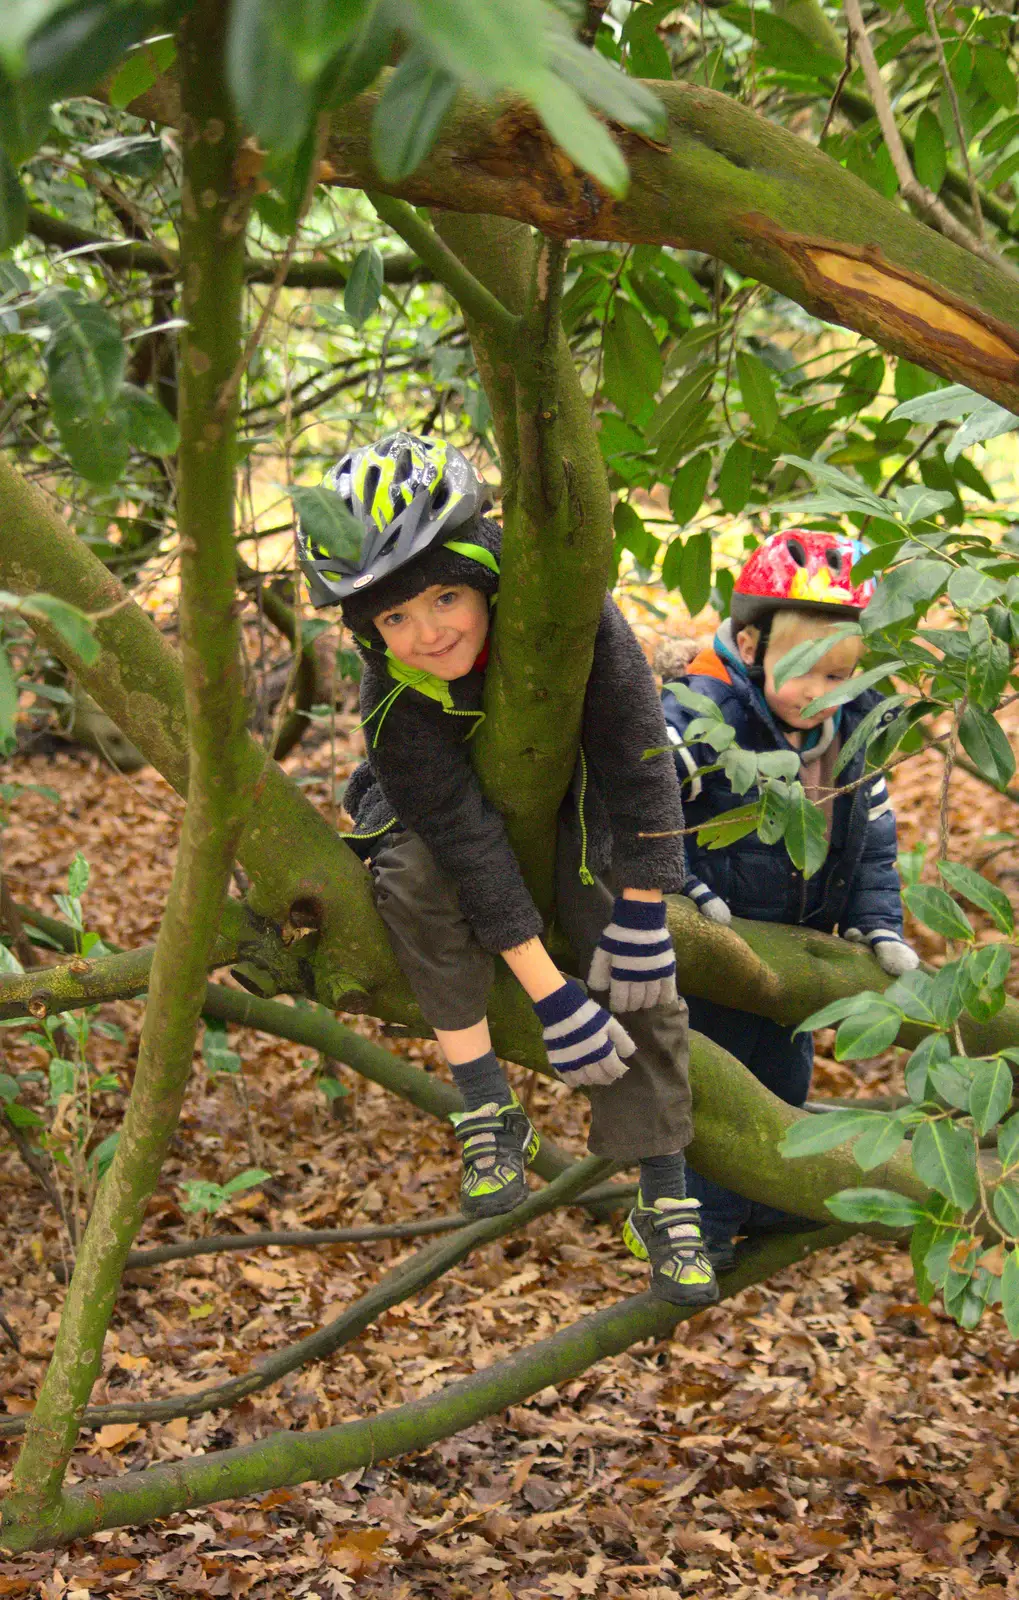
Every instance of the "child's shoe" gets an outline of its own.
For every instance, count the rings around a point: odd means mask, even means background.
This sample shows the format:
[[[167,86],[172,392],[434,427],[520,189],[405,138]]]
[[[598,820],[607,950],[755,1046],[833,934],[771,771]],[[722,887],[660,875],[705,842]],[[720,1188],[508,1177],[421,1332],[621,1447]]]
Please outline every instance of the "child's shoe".
[[[704,1242],[705,1253],[716,1274],[728,1272],[733,1269],[736,1263],[736,1244],[734,1238],[706,1238]]]
[[[695,1199],[663,1199],[651,1206],[645,1206],[638,1190],[637,1201],[624,1226],[624,1241],[632,1254],[641,1260],[650,1261],[652,1269],[651,1290],[657,1297],[676,1305],[693,1306],[712,1304],[719,1299],[719,1292],[714,1270],[705,1250],[699,1224],[700,1202]]]
[[[528,1195],[525,1172],[537,1153],[540,1139],[514,1093],[503,1106],[491,1101],[474,1111],[451,1114],[450,1119],[457,1139],[462,1145],[463,1172],[460,1195],[461,1211],[471,1220],[497,1216],[512,1210]]]

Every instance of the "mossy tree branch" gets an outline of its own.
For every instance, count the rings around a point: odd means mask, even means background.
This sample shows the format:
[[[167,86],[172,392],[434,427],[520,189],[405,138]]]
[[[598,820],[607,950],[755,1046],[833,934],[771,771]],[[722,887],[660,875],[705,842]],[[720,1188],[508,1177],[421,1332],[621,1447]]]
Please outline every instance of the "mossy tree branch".
[[[245,714],[236,609],[233,510],[235,416],[210,426],[217,395],[238,361],[245,221],[252,194],[236,188],[233,168],[239,142],[222,76],[223,8],[219,0],[200,0],[182,28],[179,55],[187,70],[182,122],[184,157],[181,242],[185,273],[183,308],[189,324],[184,346],[179,491],[181,542],[181,636],[190,775],[189,795],[175,871],[152,963],[149,996],[133,1087],[114,1161],[99,1191],[76,1261],[53,1352],[14,1472],[3,1519],[45,1530],[58,1520],[63,1477],[95,1379],[123,1265],[159,1174],[183,1101],[211,955],[218,932],[237,844],[250,800],[242,782]]]

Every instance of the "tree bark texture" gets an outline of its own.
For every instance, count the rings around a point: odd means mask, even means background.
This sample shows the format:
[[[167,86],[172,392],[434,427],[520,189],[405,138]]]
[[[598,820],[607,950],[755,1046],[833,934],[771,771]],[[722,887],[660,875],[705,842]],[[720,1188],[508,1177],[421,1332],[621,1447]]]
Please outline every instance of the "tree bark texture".
[[[234,591],[233,493],[236,417],[229,411],[214,422],[216,398],[238,359],[245,219],[251,195],[234,184],[233,163],[239,145],[220,72],[222,9],[217,0],[200,0],[180,38],[188,88],[181,122],[184,154],[182,250],[186,266],[183,306],[189,325],[184,345],[182,427],[179,470],[183,692],[191,781],[178,858],[151,968],[149,995],[133,1086],[113,1164],[101,1186],[79,1251],[53,1353],[14,1473],[12,1494],[4,1506],[4,1519],[44,1529],[58,1520],[62,1480],[101,1361],[103,1344],[126,1256],[144,1215],[174,1129],[190,1071],[195,1035],[235,854],[251,795],[243,780],[245,707]]]

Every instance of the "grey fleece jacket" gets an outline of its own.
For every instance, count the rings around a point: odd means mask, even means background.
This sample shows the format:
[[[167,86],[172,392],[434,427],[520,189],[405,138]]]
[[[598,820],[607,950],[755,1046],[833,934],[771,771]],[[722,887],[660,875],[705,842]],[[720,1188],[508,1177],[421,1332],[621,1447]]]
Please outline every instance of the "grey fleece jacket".
[[[362,649],[365,663],[361,686],[361,713],[367,720],[368,757],[351,778],[344,801],[356,824],[347,840],[361,855],[370,856],[391,829],[403,825],[424,839],[440,867],[456,881],[461,908],[480,945],[496,954],[543,933],[542,920],[526,887],[499,813],[486,797],[472,767],[469,736],[476,723],[475,715],[456,715],[411,687],[403,688],[383,713],[378,709],[395,687],[381,650]],[[638,642],[613,600],[606,596],[598,629],[582,718],[582,750],[588,773],[584,787],[580,761],[561,813],[564,824],[579,834],[581,786],[588,866],[595,873],[611,869],[617,881],[629,887],[681,892],[686,874],[682,837],[648,838],[639,835],[683,828],[680,791],[653,676]],[[475,714],[482,709],[484,672],[474,671],[449,685],[455,710]],[[485,543],[498,550],[496,525],[487,522]],[[666,749],[664,754],[642,759],[649,748]]]

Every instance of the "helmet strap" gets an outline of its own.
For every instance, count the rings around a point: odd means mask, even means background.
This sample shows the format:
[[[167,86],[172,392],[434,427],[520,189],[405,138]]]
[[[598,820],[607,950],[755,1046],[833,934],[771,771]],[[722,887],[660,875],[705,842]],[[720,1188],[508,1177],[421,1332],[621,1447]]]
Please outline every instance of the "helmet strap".
[[[759,626],[759,635],[756,646],[753,662],[746,667],[747,677],[754,686],[763,689],[765,678],[764,662],[771,636],[773,613],[767,613],[761,619]]]

